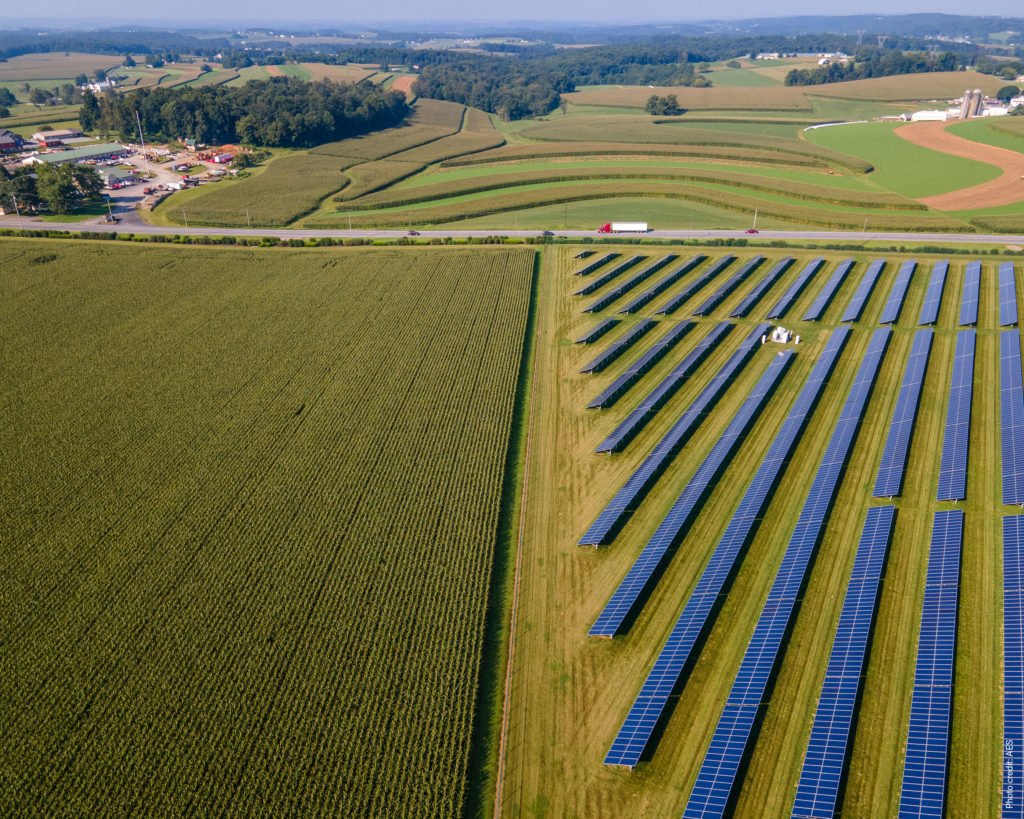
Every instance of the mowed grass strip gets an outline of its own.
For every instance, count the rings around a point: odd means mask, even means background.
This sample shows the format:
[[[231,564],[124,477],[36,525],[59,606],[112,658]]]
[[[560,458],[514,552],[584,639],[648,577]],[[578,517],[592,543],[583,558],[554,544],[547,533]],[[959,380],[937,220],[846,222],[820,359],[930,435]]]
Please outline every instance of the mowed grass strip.
[[[353,182],[345,187],[340,194],[335,197],[335,201],[345,201],[358,198],[373,191],[378,190],[410,176],[424,169],[425,165],[417,162],[401,161],[389,159],[354,166],[346,172]]]
[[[582,201],[590,199],[650,197],[683,199],[752,214],[757,210],[761,215],[798,223],[848,229],[863,228],[865,214],[804,206],[794,203],[774,201],[696,185],[633,182],[627,180],[619,183],[603,182],[559,185],[490,196],[476,196],[452,203],[401,210],[352,214],[353,224],[362,227],[387,227],[408,225],[410,216],[420,225],[441,224],[488,214],[525,209],[545,205]],[[949,216],[906,213],[885,213],[870,215],[870,224],[874,230],[973,232],[975,228]],[[307,227],[328,227],[337,223],[335,218],[315,218],[307,223]]]
[[[184,225],[186,218],[190,225],[237,227],[255,226],[266,227],[281,227],[315,210],[321,201],[344,187],[349,181],[344,171],[359,160],[325,156],[296,155],[282,157],[271,161],[263,173],[219,189],[214,183],[209,191],[189,201],[184,207],[185,216],[178,207],[166,209],[166,216],[171,222]]]
[[[612,167],[589,170],[545,171],[500,174],[419,186],[415,188],[381,192],[368,196],[353,205],[361,209],[401,206],[454,196],[546,182],[560,182],[595,179],[648,179],[702,181],[780,194],[790,197],[839,205],[900,210],[928,210],[921,203],[890,192],[845,190],[774,178],[760,177],[754,174],[723,171],[677,170],[662,170],[649,168]],[[353,198],[346,189],[344,198]]]
[[[644,144],[625,144],[618,142],[583,141],[528,145],[510,145],[469,157],[449,160],[442,163],[442,168],[543,158],[548,159],[580,157],[671,157],[683,159],[706,158],[728,161],[816,168],[826,168],[830,166],[825,160],[803,155],[785,154],[765,150],[707,145],[695,146],[676,146]]]
[[[687,128],[684,119],[617,116],[604,116],[581,119],[557,120],[527,127],[520,131],[520,136],[541,141],[576,142],[582,140],[613,142],[742,147],[805,156],[858,173],[870,172],[873,166],[862,158],[798,139],[722,130]]]
[[[986,123],[988,128],[1020,138],[1024,139],[1024,119],[1016,117],[1000,117],[991,119]],[[1022,150],[1018,147],[1017,150]]]
[[[489,116],[479,109],[468,108],[462,130],[458,133],[410,150],[395,155],[390,158],[396,161],[416,162],[429,165],[441,162],[452,158],[480,152],[503,145],[505,141],[504,137],[495,130]]]
[[[773,87],[754,88],[746,87],[719,87],[701,88],[632,86],[579,91],[561,95],[573,105],[611,106],[643,109],[648,98],[653,94],[660,95],[675,94],[681,107],[688,110],[754,110],[777,111],[810,111],[812,106],[806,96],[807,88],[786,87],[772,83]]]

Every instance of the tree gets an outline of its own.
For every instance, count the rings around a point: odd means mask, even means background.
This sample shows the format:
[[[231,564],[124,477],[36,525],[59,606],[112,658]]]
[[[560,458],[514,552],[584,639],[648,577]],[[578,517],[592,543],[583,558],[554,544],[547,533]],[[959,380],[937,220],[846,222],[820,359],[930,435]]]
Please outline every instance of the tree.
[[[204,63],[201,65],[200,72],[201,74],[210,72],[213,70],[212,69],[208,64]]]
[[[60,86],[60,98],[62,103],[66,105],[70,105],[74,103],[77,90],[73,84],[69,83],[65,83]]]
[[[567,99],[561,98],[559,103],[559,107],[561,110],[564,118],[567,111],[568,105],[569,105]]]
[[[1016,79],[1017,75],[1017,71],[1013,68],[1008,65],[1001,70],[1000,74],[1003,79],[1008,80],[1012,80]]]
[[[16,105],[18,102],[16,97],[5,87],[0,87],[0,105]]]
[[[1001,101],[1006,102],[1020,95],[1020,90],[1017,86],[1011,85],[1006,85],[998,90],[995,96]]]
[[[45,164],[37,166],[36,190],[39,197],[47,202],[52,212],[59,214],[68,214],[80,199],[99,200],[102,182],[95,170],[90,167],[66,163],[59,165],[49,165]]]
[[[10,111],[0,103],[0,118],[9,117],[10,115]]]
[[[29,102],[34,105],[43,105],[47,100],[47,96],[42,89],[35,87],[37,88],[32,88],[29,94]]]
[[[709,63],[705,62],[700,62],[697,66],[697,73],[708,73],[711,71],[711,67]]]
[[[80,74],[75,77],[75,84],[80,87],[88,85],[89,81],[87,75],[83,73]]]
[[[136,62],[130,54],[124,55],[122,66],[129,67],[129,68],[134,67],[138,64]]]
[[[29,93],[31,89],[28,82],[23,82],[21,86],[19,86],[19,90],[24,93]]]
[[[101,115],[99,103],[92,91],[86,90],[83,94],[82,106],[79,110],[79,122],[83,130],[87,132],[92,132],[99,122]]]
[[[669,94],[664,97],[660,97],[656,95],[651,95],[647,101],[645,108],[648,114],[660,116],[676,116],[686,112],[679,107],[677,96],[673,94]]]
[[[700,77],[696,77],[692,83],[692,87],[699,88],[708,87],[712,87],[712,82],[707,78],[702,76]]]
[[[103,69],[97,69],[94,73],[95,78],[97,83],[101,83],[105,80],[107,76],[107,72]]]
[[[731,60],[726,63],[727,67],[735,69],[739,69],[743,66],[737,60]]]

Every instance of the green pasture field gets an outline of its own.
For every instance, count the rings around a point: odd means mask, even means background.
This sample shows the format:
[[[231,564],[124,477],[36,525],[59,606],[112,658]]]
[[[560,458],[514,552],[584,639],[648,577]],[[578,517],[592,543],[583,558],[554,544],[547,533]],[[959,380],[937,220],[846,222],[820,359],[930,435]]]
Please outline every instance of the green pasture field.
[[[596,316],[580,314],[581,305],[600,296],[574,297],[577,245],[547,250],[530,467],[512,684],[503,816],[681,816],[759,614],[850,386],[903,258],[893,253],[795,452],[649,761],[630,771],[603,766],[605,754],[747,486],[873,254],[825,252],[827,262],[782,321],[802,337],[793,365],[714,489],[628,633],[612,641],[587,639],[587,630],[779,348],[769,344],[759,351],[611,544],[596,551],[576,546],[577,539],[816,251],[700,249],[713,258],[730,251],[745,260],[758,251],[768,257],[761,269],[728,298],[610,410],[586,410],[586,404],[711,292],[712,283],[600,376],[580,375],[579,367],[685,287],[686,278],[594,345],[581,349],[570,341],[615,311],[618,302]],[[847,817],[889,817],[897,814],[933,511],[953,506],[934,502],[965,262],[953,257],[901,496],[892,502],[899,510],[853,741],[848,782],[840,810]],[[859,430],[738,797],[735,819],[789,818],[836,625],[870,497],[934,257],[922,257]],[[947,815],[959,817],[998,816],[1001,754],[1001,514],[1000,478],[998,293],[995,263],[983,263],[967,500],[962,568]],[[619,456],[594,455],[593,449],[717,322],[722,321],[771,265],[785,254],[798,260],[724,343]],[[852,255],[859,261],[818,324],[799,322],[838,261]],[[623,246],[619,252],[654,257],[681,249]]]
[[[246,68],[238,69],[239,77],[226,83],[230,87],[243,85],[250,79],[260,80],[269,78],[269,74],[264,66],[251,66]]]
[[[42,125],[50,125],[56,130],[79,127],[78,118],[64,119],[57,117],[56,117],[32,124],[18,125],[13,124],[9,125],[0,120],[0,126],[24,137],[29,137],[34,133],[38,132]],[[62,116],[67,116],[69,111],[65,106],[60,112]]]
[[[783,85],[780,81],[756,72],[750,69],[719,69],[705,76],[712,80],[713,86],[728,88],[740,88],[773,87]]]
[[[66,56],[61,52],[53,52],[15,56],[0,64],[0,80],[1,84],[27,82],[34,87],[44,81],[63,81],[72,80],[79,74],[83,73],[92,78],[97,69],[110,70],[120,65],[123,59],[119,56],[77,53],[73,52]]]
[[[857,156],[871,163],[876,169],[871,175],[871,180],[888,189],[912,198],[925,197],[961,189],[986,182],[998,177],[1001,172],[994,166],[938,152],[912,144],[893,133],[898,124],[890,123],[864,123],[827,127],[805,132],[806,139],[810,142],[840,152]]]
[[[1011,134],[1004,130],[999,130],[991,127],[982,119],[953,124],[945,128],[947,132],[969,140],[1010,150],[1020,153],[1024,153],[1024,140]]]
[[[476,801],[495,751],[486,730],[500,696],[502,611],[516,489],[508,444],[522,438],[517,402],[536,267],[533,248],[246,249],[0,238],[0,322],[4,336],[3,480],[0,484],[4,605],[0,609],[0,713],[4,723],[2,815],[94,816],[136,813],[154,818],[215,815],[455,817]]]
[[[284,75],[299,79],[303,81],[310,81],[313,77],[312,73],[303,68],[301,65],[295,64],[287,64],[279,66],[279,67]]]
[[[685,121],[685,127],[690,128],[726,132],[761,135],[786,138],[797,139],[800,132],[806,125],[802,123],[790,125],[773,122],[764,123],[724,122],[699,122]]]

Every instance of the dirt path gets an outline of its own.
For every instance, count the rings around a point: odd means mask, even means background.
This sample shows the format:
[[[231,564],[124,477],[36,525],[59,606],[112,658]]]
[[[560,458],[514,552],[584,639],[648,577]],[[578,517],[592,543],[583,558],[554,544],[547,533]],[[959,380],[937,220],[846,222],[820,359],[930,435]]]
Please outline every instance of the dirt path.
[[[925,122],[905,125],[895,129],[895,133],[907,141],[926,148],[948,154],[978,161],[1000,168],[1004,172],[998,178],[982,184],[944,194],[921,198],[920,202],[941,211],[954,211],[993,207],[1024,201],[1024,154],[1006,149],[971,141],[947,132],[946,127],[954,122]]]

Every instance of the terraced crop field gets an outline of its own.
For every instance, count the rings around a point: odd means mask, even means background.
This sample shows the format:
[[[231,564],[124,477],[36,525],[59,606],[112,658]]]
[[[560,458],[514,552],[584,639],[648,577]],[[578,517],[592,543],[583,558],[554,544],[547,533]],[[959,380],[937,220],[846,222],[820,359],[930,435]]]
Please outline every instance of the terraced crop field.
[[[5,354],[0,437],[0,571],[5,579],[0,617],[0,782],[0,814],[7,816],[459,816],[466,803],[478,685],[508,448],[534,274],[534,253],[530,249],[274,250],[198,248],[0,239],[0,314]]]
[[[575,545],[594,519],[817,252],[792,251],[797,261],[619,455],[596,455],[593,450],[690,351],[747,296],[764,273],[790,251],[764,248],[765,263],[711,313],[609,409],[589,410],[585,406],[697,307],[721,281],[698,292],[671,317],[655,315],[702,267],[631,316],[615,316],[627,296],[594,315],[579,312],[606,289],[578,298],[578,246],[550,249],[543,285],[547,309],[543,310],[531,462],[503,795],[505,816],[681,816],[819,464],[905,255],[892,254],[842,355],[726,591],[698,658],[684,675],[649,751],[634,770],[604,765],[605,756],[746,488],[864,274],[870,254],[825,252],[826,264],[779,322],[801,336],[792,364],[721,474],[626,629],[613,640],[587,638],[591,625],[756,383],[783,347],[759,344],[753,357],[611,542],[595,551]],[[1000,504],[1000,351],[996,260],[983,259],[966,500],[956,505],[935,500],[965,265],[961,256],[950,265],[901,496],[891,502],[897,513],[839,811],[846,817],[896,816],[899,806],[933,511],[958,508],[965,516],[946,815],[998,816],[1002,743],[1002,604],[1001,515],[1020,511]],[[870,397],[809,575],[755,739],[748,766],[741,767],[734,814],[738,819],[789,818],[862,525],[869,507],[890,504],[871,495],[933,262],[942,257],[921,257]],[[660,323],[600,375],[581,375],[581,366],[649,317]],[[852,255],[858,261],[818,323],[800,321],[839,260]],[[623,323],[586,349],[571,342],[611,315]],[[730,251],[738,256],[732,271],[754,254],[747,248],[698,248],[714,259]],[[673,248],[622,246],[623,257],[641,252],[650,262]],[[1024,296],[1018,265],[1016,299]]]

